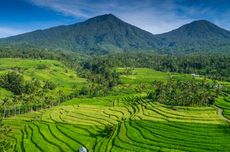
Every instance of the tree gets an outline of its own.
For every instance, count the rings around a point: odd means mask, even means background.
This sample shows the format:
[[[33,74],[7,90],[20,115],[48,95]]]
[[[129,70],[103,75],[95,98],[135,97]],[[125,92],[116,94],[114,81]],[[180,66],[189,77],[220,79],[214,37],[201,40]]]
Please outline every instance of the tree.
[[[53,90],[57,87],[56,86],[53,82],[49,81],[46,81],[43,87],[43,89]]]
[[[7,117],[6,116],[7,106],[9,103],[9,99],[8,98],[4,98],[2,101],[4,102],[2,102],[3,110],[3,118]]]
[[[166,83],[155,81],[153,84],[154,90],[149,93],[148,94],[147,98],[150,99],[157,101],[161,103],[169,105],[190,106],[205,106],[213,104],[213,103],[218,91],[216,91],[217,87],[214,87],[217,85],[212,85],[204,80],[203,81],[199,80],[192,79],[190,80],[181,80],[169,79]]]
[[[24,80],[23,79],[22,75],[19,74],[15,72],[7,72],[9,73],[0,76],[0,86],[7,89],[8,90],[12,92],[17,95],[23,94],[22,93],[24,88],[23,83]]]
[[[2,119],[2,113],[0,116],[0,151],[2,152],[7,151],[10,147],[10,145],[6,137],[6,136],[9,132],[10,131],[9,127],[5,127],[3,124]],[[0,111],[2,111],[2,106],[0,106]]]
[[[17,106],[19,102],[18,97],[16,96],[14,96],[12,100],[12,101],[14,105],[14,113],[16,117],[17,114]],[[19,111],[20,111],[20,110],[19,109]]]

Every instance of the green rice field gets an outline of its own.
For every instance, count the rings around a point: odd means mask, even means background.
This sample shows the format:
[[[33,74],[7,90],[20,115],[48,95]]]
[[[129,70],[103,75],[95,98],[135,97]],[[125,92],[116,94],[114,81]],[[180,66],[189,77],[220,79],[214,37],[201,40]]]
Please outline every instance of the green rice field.
[[[4,119],[4,125],[10,127],[11,131],[8,136],[12,149],[9,151],[22,152],[64,152],[79,151],[79,148],[86,147],[89,152],[151,152],[155,151],[168,152],[230,152],[230,125],[225,118],[230,119],[230,94],[217,98],[215,105],[223,110],[223,114],[224,118],[220,115],[220,111],[214,107],[193,107],[171,106],[164,105],[144,98],[147,90],[134,91],[140,83],[146,85],[146,89],[155,80],[161,80],[166,81],[170,75],[183,79],[190,79],[191,75],[160,72],[145,68],[136,68],[133,75],[122,75],[121,78],[122,83],[113,89],[114,93],[105,97],[81,98],[75,98],[54,107],[10,117]],[[0,59],[0,73],[3,73],[13,68],[20,67],[24,69],[24,78],[29,79],[35,77],[40,80],[51,80],[59,84],[57,90],[50,93],[55,93],[58,89],[62,89],[68,92],[73,84],[75,84],[80,87],[88,83],[85,79],[79,77],[75,71],[67,68],[61,63],[57,61],[46,60]],[[12,93],[0,87],[0,99],[6,96],[10,96]],[[38,64],[45,64],[47,68],[43,69],[37,69]],[[122,68],[118,68],[117,71],[122,71]]]

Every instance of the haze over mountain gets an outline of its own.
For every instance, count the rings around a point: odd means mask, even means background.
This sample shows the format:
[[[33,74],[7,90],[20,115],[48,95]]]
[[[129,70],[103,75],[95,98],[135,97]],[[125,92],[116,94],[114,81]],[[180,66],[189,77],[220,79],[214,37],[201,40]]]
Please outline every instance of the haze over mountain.
[[[38,48],[45,48],[57,50],[78,51],[86,52],[103,53],[130,51],[147,51],[179,54],[199,52],[225,52],[230,53],[230,32],[215,25],[209,21],[201,20],[190,23],[170,32],[156,35],[150,33],[127,23],[123,21],[111,14],[106,14],[89,19],[84,22],[66,26],[59,26],[44,30],[39,30],[32,32],[10,37],[2,39],[0,39],[0,44],[19,46],[24,46],[29,45]]]

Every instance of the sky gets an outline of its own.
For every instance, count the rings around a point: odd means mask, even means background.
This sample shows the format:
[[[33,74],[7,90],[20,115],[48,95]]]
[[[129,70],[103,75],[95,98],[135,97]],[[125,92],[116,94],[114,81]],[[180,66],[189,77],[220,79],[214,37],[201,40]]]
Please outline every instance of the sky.
[[[155,34],[167,32],[195,20],[205,19],[210,21],[225,29],[230,30],[230,0],[0,0],[0,38],[15,35],[40,29],[44,29],[55,26],[72,24],[86,20],[89,18],[99,15],[111,13],[123,20],[140,28]]]

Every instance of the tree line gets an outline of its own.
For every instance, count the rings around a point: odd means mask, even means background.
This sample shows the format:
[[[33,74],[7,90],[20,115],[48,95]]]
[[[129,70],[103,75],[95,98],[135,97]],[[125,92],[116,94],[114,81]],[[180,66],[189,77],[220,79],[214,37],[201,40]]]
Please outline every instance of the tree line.
[[[43,85],[42,84],[39,80],[35,79],[33,79],[30,81],[25,81],[22,75],[22,74],[19,73],[15,71],[11,71],[5,74],[0,75],[0,87],[5,88],[5,89],[10,91],[16,95],[29,94],[33,94],[34,92],[42,89],[47,90],[52,90],[56,87],[54,83],[50,81],[45,81]]]
[[[52,95],[48,93],[50,89],[51,90],[55,90],[57,86],[56,84],[51,81],[45,80],[47,81],[41,81],[34,78],[31,80],[25,80],[22,73],[17,69],[14,71],[10,71],[4,74],[0,75],[0,87],[4,88],[7,90],[12,92],[14,94],[10,97],[6,97],[1,100],[2,108],[1,112],[4,117],[25,113],[32,111],[37,111],[37,110],[49,108],[60,104],[61,103],[77,97],[87,97],[104,96],[115,86],[119,83],[119,75],[113,70],[111,70],[104,65],[97,63],[86,62],[81,64],[77,69],[79,75],[87,79],[90,82],[80,88],[75,85],[72,86],[71,93],[67,94],[60,90],[56,90],[58,92]],[[39,66],[39,68],[43,68],[43,66]]]
[[[230,56],[218,54],[195,54],[179,56],[167,55],[162,55],[142,53],[119,53],[115,54],[111,54],[106,56],[97,57],[106,62],[108,66],[115,67],[142,67],[151,68],[160,71],[183,73],[196,74],[205,76],[208,78],[225,81],[230,81]]]
[[[6,45],[8,46],[1,45],[0,48],[0,58],[19,58],[38,59],[44,59],[57,60],[62,62],[69,66],[69,67],[74,68],[78,63],[87,59],[90,58],[88,55],[80,53],[66,51],[60,50],[45,49],[37,48],[33,46],[24,46],[24,45],[20,47],[18,46],[16,47],[12,45],[10,46]]]
[[[20,47],[8,46],[0,46],[0,58],[6,58],[10,57],[15,58],[21,58],[44,59],[48,59],[57,60],[61,61],[71,68],[75,68],[84,65],[83,63],[95,60],[100,63],[107,67],[145,67],[154,69],[159,71],[163,71],[183,73],[193,73],[205,76],[212,79],[230,81],[230,55],[214,54],[202,54],[178,55],[168,55],[166,54],[162,55],[158,54],[137,52],[137,53],[128,52],[103,55],[97,55],[87,54],[72,52],[58,50],[44,49],[36,48],[32,46],[24,46]]]
[[[90,83],[88,86],[84,86],[80,91],[80,94],[83,95],[96,96],[105,95],[114,87],[120,83],[119,78],[120,74],[114,69],[108,66],[107,63],[102,61],[97,58],[92,59],[94,60],[90,60],[82,62],[81,62],[77,69],[77,72],[79,76],[87,79]]]
[[[147,98],[158,102],[163,104],[175,106],[208,106],[214,103],[216,97],[220,94],[223,87],[223,86],[219,84],[215,81],[211,82],[209,82],[205,80],[195,80],[194,78],[190,80],[179,80],[172,78],[171,78],[165,83],[162,81],[154,81],[153,84],[153,88],[151,92],[149,92]]]

